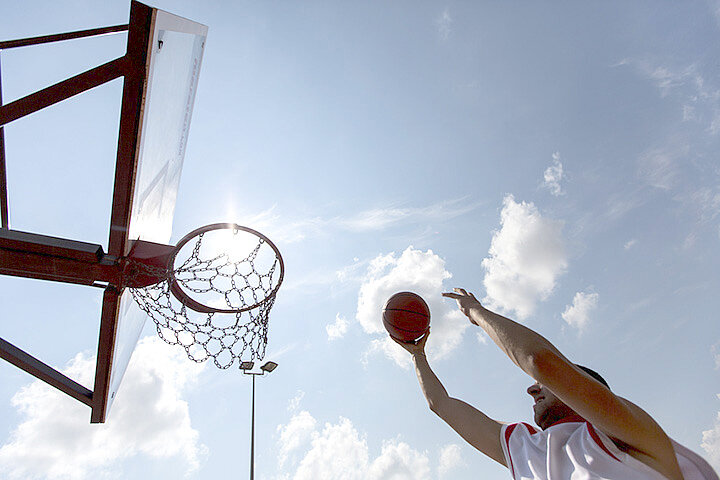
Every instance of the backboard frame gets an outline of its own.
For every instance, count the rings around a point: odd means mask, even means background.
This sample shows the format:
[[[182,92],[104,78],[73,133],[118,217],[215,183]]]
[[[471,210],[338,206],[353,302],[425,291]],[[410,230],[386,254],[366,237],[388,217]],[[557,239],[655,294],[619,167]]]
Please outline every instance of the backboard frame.
[[[104,288],[103,302],[100,323],[94,387],[92,391],[29,354],[0,338],[0,356],[22,369],[91,407],[91,423],[105,423],[111,402],[110,385],[114,362],[119,310],[124,287],[122,280],[120,262],[129,251],[131,242],[140,238],[130,238],[133,202],[143,139],[143,123],[151,73],[153,33],[157,20],[170,25],[170,29],[202,36],[202,47],[208,28],[202,25],[132,0],[128,24],[33,38],[0,42],[0,50],[11,48],[124,31],[128,31],[126,52],[123,56],[3,106],[0,80],[0,215],[2,219],[0,230],[0,274],[94,286]],[[106,254],[101,246],[34,233],[21,232],[10,229],[3,126],[13,121],[120,77],[124,79],[108,246]],[[196,79],[191,93],[193,102]],[[163,240],[169,241],[169,230]]]

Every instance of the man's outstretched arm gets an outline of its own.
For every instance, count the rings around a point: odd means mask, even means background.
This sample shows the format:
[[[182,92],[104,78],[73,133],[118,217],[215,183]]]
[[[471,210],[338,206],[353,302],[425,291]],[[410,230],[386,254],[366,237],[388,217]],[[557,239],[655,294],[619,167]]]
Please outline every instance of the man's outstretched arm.
[[[411,353],[421,389],[431,410],[441,418],[465,440],[471,445],[486,455],[506,467],[506,465],[500,441],[500,433],[502,424],[492,419],[465,402],[449,396],[446,390],[430,367],[426,357],[424,349],[429,333],[416,343],[403,343],[396,340],[404,349]]]
[[[683,479],[676,460],[670,439],[650,415],[634,404],[616,395],[565,358],[549,341],[529,328],[484,308],[471,293],[456,288],[454,293],[443,293],[446,297],[456,299],[459,307],[472,323],[481,327],[515,364],[538,382],[548,388],[564,403],[607,435],[622,442],[635,451],[633,455],[672,479]]]

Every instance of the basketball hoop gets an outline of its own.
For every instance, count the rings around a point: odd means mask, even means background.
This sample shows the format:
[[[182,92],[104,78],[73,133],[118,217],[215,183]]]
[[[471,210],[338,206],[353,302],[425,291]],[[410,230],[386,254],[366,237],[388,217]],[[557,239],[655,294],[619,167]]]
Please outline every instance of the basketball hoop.
[[[155,322],[158,335],[169,344],[182,346],[191,360],[202,363],[211,357],[218,368],[225,369],[249,355],[251,361],[264,359],[268,328],[268,317],[284,275],[284,263],[279,250],[266,236],[250,228],[230,223],[219,223],[198,228],[181,239],[175,247],[141,241],[135,242],[123,264],[123,284],[129,288],[136,303]]]

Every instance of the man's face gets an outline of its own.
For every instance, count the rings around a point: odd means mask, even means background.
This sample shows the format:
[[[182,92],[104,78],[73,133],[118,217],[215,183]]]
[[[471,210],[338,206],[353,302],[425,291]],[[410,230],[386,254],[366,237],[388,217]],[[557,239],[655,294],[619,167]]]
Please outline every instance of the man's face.
[[[533,406],[535,423],[543,430],[558,421],[570,415],[576,414],[575,412],[561,401],[548,389],[539,383],[535,383],[527,389],[527,393],[532,396],[535,403]]]

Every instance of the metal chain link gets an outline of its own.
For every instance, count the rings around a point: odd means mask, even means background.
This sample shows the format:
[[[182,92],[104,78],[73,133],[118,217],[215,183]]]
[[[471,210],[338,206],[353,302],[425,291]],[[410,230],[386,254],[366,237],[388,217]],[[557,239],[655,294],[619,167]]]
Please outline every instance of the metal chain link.
[[[191,360],[200,363],[211,358],[219,369],[228,369],[236,360],[261,360],[265,357],[268,329],[268,315],[275,301],[277,279],[274,275],[279,263],[277,256],[266,273],[258,273],[255,261],[265,242],[261,237],[253,250],[241,260],[232,260],[226,252],[209,259],[201,259],[201,247],[204,234],[199,234],[190,255],[180,266],[174,269],[175,280],[185,291],[200,295],[215,294],[218,299],[222,298],[227,309],[240,310],[257,304],[256,308],[232,313],[200,313],[188,308],[173,296],[168,269],[136,262],[129,271],[131,275],[152,275],[162,281],[144,288],[128,288],[140,309],[153,319],[159,336],[169,344],[182,346]]]

